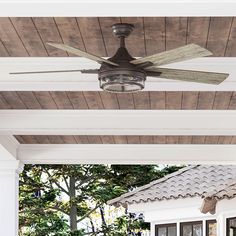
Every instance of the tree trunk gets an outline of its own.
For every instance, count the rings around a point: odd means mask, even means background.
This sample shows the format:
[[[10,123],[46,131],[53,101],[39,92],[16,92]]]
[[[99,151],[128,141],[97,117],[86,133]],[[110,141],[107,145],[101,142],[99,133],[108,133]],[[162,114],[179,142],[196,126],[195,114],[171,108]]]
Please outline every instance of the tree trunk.
[[[95,235],[95,227],[93,222],[91,218],[89,217],[92,231],[93,235]]]
[[[105,231],[107,227],[107,226],[104,214],[104,211],[103,206],[101,206],[99,207],[101,216],[102,224],[103,227],[102,227]],[[107,232],[102,232],[104,233],[104,236],[108,235],[105,233]]]
[[[72,232],[77,230],[78,229],[77,226],[77,207],[75,203],[74,202],[76,195],[76,191],[75,187],[76,189],[75,183],[76,185],[75,177],[70,177],[69,186],[70,184],[70,189],[69,194],[70,192],[70,205],[71,203],[70,208],[70,228]]]

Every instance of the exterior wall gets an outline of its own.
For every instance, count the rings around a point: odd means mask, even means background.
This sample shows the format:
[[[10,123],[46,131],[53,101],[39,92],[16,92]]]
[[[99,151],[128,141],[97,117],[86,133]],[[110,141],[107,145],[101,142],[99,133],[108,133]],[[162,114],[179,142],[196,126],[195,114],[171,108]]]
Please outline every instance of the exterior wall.
[[[151,223],[151,236],[155,236],[155,225],[158,224],[177,223],[177,236],[179,236],[179,228],[181,222],[196,221],[203,221],[203,236],[205,236],[206,228],[206,220],[216,219],[218,224],[217,227],[217,231],[219,236],[226,236],[226,219],[232,217],[236,217],[236,198],[229,200],[222,200],[217,203],[216,212],[215,216],[210,214],[211,213],[205,214],[201,213],[200,210],[201,204],[202,206],[203,199],[199,197],[193,197],[195,198],[190,198],[174,200],[168,200],[151,202],[147,203],[137,204],[133,204],[128,206],[128,212],[143,213],[146,221]]]
[[[216,213],[217,217],[217,221],[219,222],[217,230],[218,231],[218,235],[222,236],[226,236],[226,219],[229,218],[236,217],[236,198],[232,199],[229,199],[231,200],[226,199],[218,202],[217,204]]]

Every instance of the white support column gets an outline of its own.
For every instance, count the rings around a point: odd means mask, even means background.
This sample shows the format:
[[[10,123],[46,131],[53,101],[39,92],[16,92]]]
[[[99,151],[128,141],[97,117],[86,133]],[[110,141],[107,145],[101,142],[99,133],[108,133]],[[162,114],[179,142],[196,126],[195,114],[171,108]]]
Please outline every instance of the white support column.
[[[17,160],[11,160],[7,161],[0,161],[0,217],[0,234],[6,236],[17,236],[18,234],[18,198],[19,174],[23,169],[23,164]]]
[[[201,235],[206,236],[206,220],[203,220],[203,234]]]
[[[180,223],[179,220],[176,224],[177,236],[180,236]]]
[[[155,223],[151,222],[150,225],[150,236],[155,236]]]
[[[226,236],[226,220],[222,214],[220,214],[217,218],[217,235],[224,236]]]

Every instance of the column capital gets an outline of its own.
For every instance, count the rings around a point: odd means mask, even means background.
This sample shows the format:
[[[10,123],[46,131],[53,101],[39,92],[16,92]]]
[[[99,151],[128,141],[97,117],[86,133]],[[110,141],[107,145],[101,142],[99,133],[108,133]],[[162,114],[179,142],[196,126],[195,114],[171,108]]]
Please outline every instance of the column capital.
[[[8,172],[14,172],[18,174],[19,174],[23,171],[24,165],[21,161],[17,160],[8,160],[6,161],[0,161],[0,175],[2,171],[3,172],[5,173]]]

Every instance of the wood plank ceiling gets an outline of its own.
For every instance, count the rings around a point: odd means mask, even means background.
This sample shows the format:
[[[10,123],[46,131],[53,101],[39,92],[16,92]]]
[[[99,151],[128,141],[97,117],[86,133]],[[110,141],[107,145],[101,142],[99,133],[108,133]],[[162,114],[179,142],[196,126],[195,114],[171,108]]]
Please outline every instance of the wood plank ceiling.
[[[131,94],[112,94],[104,92],[0,92],[0,108],[3,109],[148,109],[183,109],[194,110],[198,109],[217,110],[236,110],[236,92],[143,92]],[[93,144],[178,144],[236,144],[236,137],[230,136],[143,136],[59,136],[19,136],[16,137],[20,143],[25,144],[45,144],[49,143],[54,144],[70,143]]]
[[[113,17],[95,18],[97,17],[69,18],[38,17],[34,18],[25,17],[21,18],[0,18],[0,56],[34,56],[38,57],[43,56],[72,56],[60,50],[51,47],[45,44],[47,42],[65,43],[82,49],[88,52],[96,54],[100,56],[112,56],[116,50],[118,42],[112,35],[110,26],[115,23],[123,22],[135,24],[135,29],[133,33],[127,40],[127,47],[134,57],[143,56],[175,48],[190,43],[196,43],[211,50],[215,56],[219,57],[224,56],[230,57],[236,56],[236,19],[232,17],[143,17],[121,18]]]
[[[18,141],[22,144],[236,144],[236,136],[134,136],[107,136],[109,135],[101,136],[97,136],[91,135],[87,136],[83,135],[79,135],[73,136],[69,135],[65,136],[52,135],[48,136],[42,135],[18,135],[14,137],[16,137]]]
[[[178,47],[190,43],[196,43],[211,50],[216,57],[236,57],[236,19],[232,17],[137,17],[128,18],[110,17],[98,18],[94,17],[72,18],[44,17],[34,18],[24,17],[22,18],[0,18],[0,57],[67,57],[72,55],[48,46],[46,42],[64,43],[101,56],[112,56],[117,48],[118,42],[112,35],[110,26],[115,23],[123,22],[135,24],[135,30],[127,41],[127,46],[131,54],[136,57],[149,55]],[[236,109],[236,92],[144,92],[133,94],[111,94],[103,92],[89,92],[0,92],[0,109],[211,109]],[[186,143],[205,144],[236,144],[236,137],[228,136],[116,136],[20,136],[15,137],[22,143],[129,143],[143,143],[182,144]]]
[[[173,109],[182,110],[180,109],[195,110],[236,110],[236,92],[224,92],[220,91],[214,92],[197,92],[193,91],[175,92],[166,92],[154,91],[125,94],[115,94],[104,92],[88,91],[78,92],[64,92],[60,91],[54,92],[31,92],[19,91],[15,92],[3,91],[0,94],[0,109],[143,109],[150,110],[148,109],[156,110],[165,109],[169,110]]]

